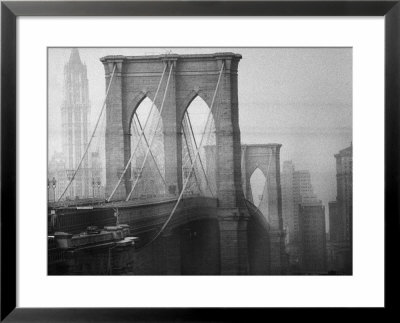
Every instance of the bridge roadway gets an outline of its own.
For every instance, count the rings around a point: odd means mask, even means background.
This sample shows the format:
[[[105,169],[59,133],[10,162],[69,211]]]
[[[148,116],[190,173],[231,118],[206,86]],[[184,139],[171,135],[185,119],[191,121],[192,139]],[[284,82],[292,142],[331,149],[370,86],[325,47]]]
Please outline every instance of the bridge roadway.
[[[152,204],[133,204],[129,206],[123,205],[117,206],[119,211],[119,223],[129,224],[133,234],[140,237],[148,233],[156,231],[163,225],[170,215],[172,210],[176,203],[177,199],[171,199],[150,203]],[[168,226],[168,230],[172,230],[185,224],[193,221],[217,218],[217,199],[197,196],[195,197],[187,197],[181,200]]]
[[[166,221],[175,205],[177,198],[171,196],[162,198],[140,199],[128,201],[118,201],[107,203],[101,200],[69,201],[68,204],[49,204],[49,234],[59,231],[73,233],[79,233],[85,230],[88,226],[95,225],[101,228],[107,225],[116,225],[116,219],[115,213],[118,209],[118,220],[120,224],[127,224],[131,227],[131,232],[139,237],[158,230]],[[216,218],[217,214],[217,199],[198,196],[185,196],[179,204],[168,226],[169,229],[173,229],[188,222],[205,219]],[[52,209],[56,216],[50,214]]]
[[[170,215],[177,200],[176,198],[166,197],[162,199],[124,201],[120,201],[109,203],[102,203],[91,205],[83,203],[79,205],[60,206],[49,209],[55,211],[55,215],[49,217],[49,236],[56,231],[79,233],[85,230],[89,225],[96,225],[101,228],[107,225],[116,225],[117,219],[114,214],[118,209],[118,219],[120,224],[128,224],[133,235],[140,238],[139,249],[134,256],[134,274],[222,274],[221,256],[224,252],[220,243],[224,242],[230,244],[237,239],[235,234],[223,237],[223,224],[219,224],[218,213],[221,209],[218,205],[217,199],[198,196],[186,196],[180,202],[167,227],[150,248],[140,248],[154,238]],[[249,270],[245,271],[251,274],[266,274],[270,272],[271,253],[269,232],[270,226],[261,212],[251,202],[245,201],[250,215],[247,230]]]

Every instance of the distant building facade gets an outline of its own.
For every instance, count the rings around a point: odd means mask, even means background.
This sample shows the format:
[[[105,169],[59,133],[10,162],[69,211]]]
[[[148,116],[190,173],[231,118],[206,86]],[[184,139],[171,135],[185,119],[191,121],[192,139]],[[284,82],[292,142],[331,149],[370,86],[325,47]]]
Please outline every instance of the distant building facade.
[[[312,274],[325,273],[327,269],[326,260],[327,262],[326,253],[326,244],[325,221],[325,208],[321,201],[319,201],[315,198],[302,202],[299,206],[299,223],[301,239],[301,273]]]
[[[90,110],[88,82],[86,65],[81,61],[78,49],[73,48],[69,60],[64,67],[64,97],[61,109],[62,133],[62,151],[65,158],[65,165],[67,177],[71,178],[71,174],[77,169],[86,147],[88,143],[88,118]],[[80,197],[90,197],[90,189],[89,157],[86,155],[77,173],[71,186],[71,191],[69,192],[70,198]]]
[[[338,216],[337,203],[337,201],[333,201],[329,202],[329,209],[328,207],[329,212],[329,240],[339,241],[340,239],[341,232],[340,228],[343,226],[341,217]]]
[[[286,237],[285,236],[286,249],[289,255],[289,262],[291,267],[291,271],[296,273],[301,271],[302,243],[301,229],[299,215],[300,209],[300,205],[307,200],[314,200],[315,196],[313,190],[310,173],[308,170],[296,170],[293,161],[284,161],[282,169],[282,213],[284,226]]]
[[[48,162],[48,198],[49,202],[57,201],[62,195],[62,199],[68,199],[100,197],[104,197],[103,162],[99,152],[99,147],[95,148],[95,152],[91,146],[84,158],[74,179],[66,192],[65,190],[69,182],[77,168],[88,144],[88,135],[90,108],[87,72],[86,66],[81,60],[79,53],[77,49],[72,49],[69,59],[64,68],[64,95],[61,107],[62,151],[57,151],[52,154]]]
[[[352,237],[352,193],[352,146],[342,150],[337,154],[335,156],[336,160],[337,178],[337,192],[338,214],[342,217],[344,226],[341,231],[342,237],[344,240],[351,241]]]
[[[328,251],[329,269],[336,272],[344,274],[352,274],[352,208],[353,204],[352,197],[352,144],[333,156],[336,158],[337,184],[337,200],[329,204],[330,240],[328,246]]]

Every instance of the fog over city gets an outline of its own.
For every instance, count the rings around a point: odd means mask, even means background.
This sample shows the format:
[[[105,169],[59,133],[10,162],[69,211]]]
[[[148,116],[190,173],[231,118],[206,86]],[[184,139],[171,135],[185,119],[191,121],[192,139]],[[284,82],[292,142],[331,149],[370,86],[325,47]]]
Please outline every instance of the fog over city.
[[[99,58],[108,55],[150,55],[172,53],[182,54],[226,52],[234,52],[242,55],[238,70],[239,120],[242,144],[254,144],[277,143],[282,144],[281,153],[281,168],[283,161],[292,160],[297,170],[310,170],[311,180],[316,196],[321,199],[326,208],[326,216],[328,216],[328,202],[336,199],[336,165],[334,155],[352,143],[352,48],[346,48],[79,48],[80,57],[87,67],[91,111],[90,116],[89,135],[91,134],[105,97],[105,83],[104,68]],[[48,98],[48,137],[49,161],[54,153],[62,151],[61,124],[61,107],[63,99],[64,66],[70,58],[71,48],[49,48],[48,53],[48,75],[49,79]]]

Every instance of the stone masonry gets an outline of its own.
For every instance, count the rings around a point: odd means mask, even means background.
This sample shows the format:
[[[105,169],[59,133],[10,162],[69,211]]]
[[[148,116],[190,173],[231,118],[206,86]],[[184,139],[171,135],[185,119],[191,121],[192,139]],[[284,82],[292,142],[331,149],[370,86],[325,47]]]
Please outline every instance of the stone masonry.
[[[269,238],[270,238],[270,263],[271,274],[285,274],[286,261],[282,217],[282,204],[280,174],[280,144],[258,144],[256,145],[242,145],[242,178],[243,190],[247,199],[252,202],[253,198],[251,189],[250,180],[252,175],[257,168],[263,172],[266,182],[263,193],[263,197],[258,207],[265,217],[270,226]]]
[[[223,70],[213,111],[213,115],[216,129],[216,174],[218,206],[218,216],[220,232],[221,274],[245,274],[248,270],[247,247],[246,235],[248,214],[245,204],[241,181],[241,154],[238,103],[238,91],[237,70],[241,55],[232,53],[217,53],[215,54],[189,55],[178,55],[174,54],[150,56],[108,56],[100,59],[105,68],[106,84],[110,82],[112,72],[115,66],[115,73],[107,100],[106,113],[106,194],[110,195],[131,154],[130,135],[130,126],[135,111],[144,98],[148,97],[154,100],[156,90],[164,70],[165,72],[155,104],[159,110],[166,91],[164,107],[161,115],[163,126],[165,161],[165,176],[169,193],[178,194],[182,188],[182,120],[187,107],[199,95],[210,107],[221,69]],[[123,200],[130,191],[130,172],[129,169],[114,196],[116,200]],[[166,87],[168,76],[171,80]]]

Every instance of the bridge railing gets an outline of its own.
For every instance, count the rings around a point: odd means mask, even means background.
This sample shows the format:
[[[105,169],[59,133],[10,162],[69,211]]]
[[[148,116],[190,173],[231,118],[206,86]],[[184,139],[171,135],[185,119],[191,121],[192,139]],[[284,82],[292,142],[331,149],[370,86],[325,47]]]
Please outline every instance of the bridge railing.
[[[48,207],[51,208],[58,208],[74,206],[92,205],[96,205],[104,203],[105,199],[99,198],[80,198],[82,199],[69,200],[53,201],[49,201],[48,203]]]

